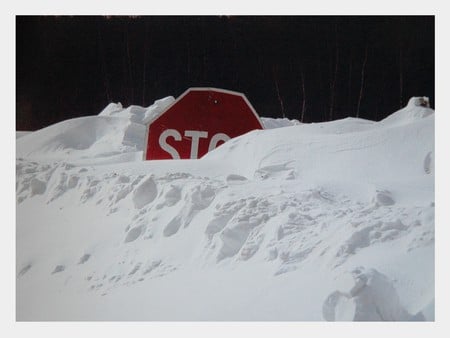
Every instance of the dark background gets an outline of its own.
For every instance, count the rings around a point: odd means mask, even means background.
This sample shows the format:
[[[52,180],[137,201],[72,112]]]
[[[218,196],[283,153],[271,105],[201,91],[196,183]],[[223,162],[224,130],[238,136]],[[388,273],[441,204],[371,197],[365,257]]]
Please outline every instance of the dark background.
[[[244,93],[261,116],[294,118],[308,122],[328,121],[349,116],[380,120],[405,105],[411,96],[428,96],[434,108],[434,79],[435,41],[433,16],[203,16],[140,16],[136,17],[76,16],[16,16],[16,130],[35,130],[68,118],[97,114],[110,102],[121,102],[125,107],[131,104],[149,106],[156,100],[171,95],[177,97],[190,87],[217,87]]]

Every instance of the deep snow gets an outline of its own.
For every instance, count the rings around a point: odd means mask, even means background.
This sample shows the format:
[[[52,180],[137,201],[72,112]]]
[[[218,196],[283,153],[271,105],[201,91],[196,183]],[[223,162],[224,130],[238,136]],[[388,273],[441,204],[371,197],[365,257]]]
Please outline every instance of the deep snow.
[[[229,141],[199,160],[142,161],[146,123],[162,112],[174,99],[168,96],[147,108],[132,106],[124,109],[120,104],[109,104],[99,115],[68,120],[16,138],[16,295],[18,320],[395,320],[434,320],[434,110],[420,106],[420,98],[412,98],[406,107],[380,122],[351,118],[324,123],[302,124],[297,121],[262,119],[267,130],[252,132]]]

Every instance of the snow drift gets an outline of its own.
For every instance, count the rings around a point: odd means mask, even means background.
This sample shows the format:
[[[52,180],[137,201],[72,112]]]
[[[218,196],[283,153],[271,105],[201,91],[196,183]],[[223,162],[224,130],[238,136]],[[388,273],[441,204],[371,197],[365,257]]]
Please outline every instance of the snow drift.
[[[406,107],[380,122],[351,118],[324,123],[302,124],[297,121],[263,119],[266,130],[252,132],[229,141],[199,160],[141,161],[145,134],[144,124],[162,112],[174,99],[168,96],[147,108],[132,106],[125,109],[119,104],[110,104],[99,115],[69,120],[16,138],[17,257],[17,320],[381,320],[385,321],[434,320],[434,111],[426,106],[424,98],[412,98]]]

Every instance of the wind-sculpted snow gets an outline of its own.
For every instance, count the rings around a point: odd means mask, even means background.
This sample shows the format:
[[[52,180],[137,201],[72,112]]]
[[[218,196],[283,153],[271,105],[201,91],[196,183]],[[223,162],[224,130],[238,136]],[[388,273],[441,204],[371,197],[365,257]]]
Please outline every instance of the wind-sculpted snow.
[[[104,157],[143,150],[143,144],[142,139],[145,134],[145,126],[133,123],[126,119],[113,117],[94,116],[92,117],[83,117],[65,121],[59,123],[29,134],[18,139],[16,151],[17,157],[21,157],[34,158],[42,160],[48,159],[53,160],[73,160],[89,158],[92,153],[96,153],[96,157]]]
[[[110,103],[98,116],[109,116],[126,118],[132,122],[140,124],[146,124],[160,115],[166,108],[172,104],[176,100],[171,96],[158,100],[151,106],[146,108],[134,105],[128,107],[124,109],[121,104]]]
[[[144,147],[146,129],[145,124],[159,115],[175,100],[172,96],[157,101],[151,106],[147,108],[133,106],[123,109],[120,103],[118,104],[111,103],[97,116],[82,117],[64,121],[32,133],[27,134],[17,139],[16,153],[17,157],[35,158],[41,160],[60,160],[79,163],[88,160],[92,163],[94,158],[96,163],[113,163],[138,160],[142,159]]]
[[[18,146],[16,166],[17,236],[17,320],[398,320],[434,320],[434,114],[407,114],[408,123],[399,123],[400,116],[392,124],[350,119],[314,125],[303,124],[250,133],[227,142],[201,160],[137,162],[120,157],[131,149],[123,143],[124,131],[129,130],[129,122],[117,124],[123,128],[112,135],[107,132],[97,134],[99,144],[108,139],[120,149],[107,155],[95,139],[88,139],[77,149],[63,131],[56,133],[65,145],[57,146],[54,127],[19,138],[31,140]],[[125,111],[120,105],[109,105],[98,118],[142,120],[149,117],[147,108],[132,107]],[[30,144],[33,135],[43,143]],[[60,156],[62,149],[71,149],[66,156]],[[82,159],[80,151],[88,145]],[[46,154],[41,161],[36,154]]]
[[[323,305],[323,315],[326,320],[331,321],[339,320],[352,321],[404,321],[425,320],[424,316],[420,312],[414,315],[410,314],[401,304],[400,300],[392,281],[385,276],[374,269],[367,271],[363,268],[357,268],[351,272],[354,282],[349,291],[335,291],[329,295]]]

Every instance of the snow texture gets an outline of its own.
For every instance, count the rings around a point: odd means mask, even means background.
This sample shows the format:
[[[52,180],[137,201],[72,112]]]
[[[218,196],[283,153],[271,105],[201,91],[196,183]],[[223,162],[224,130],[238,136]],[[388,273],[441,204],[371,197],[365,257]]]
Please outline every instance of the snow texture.
[[[263,118],[265,130],[254,131],[230,140],[199,160],[142,161],[146,124],[156,118],[175,99],[167,97],[146,108],[110,103],[99,115],[68,120],[31,133],[19,133],[16,142],[16,171],[17,247],[16,264],[17,320],[174,320],[383,321],[434,321],[434,111],[430,109],[427,98],[412,98],[407,106],[379,122],[351,118],[323,123],[303,124],[296,121]]]

